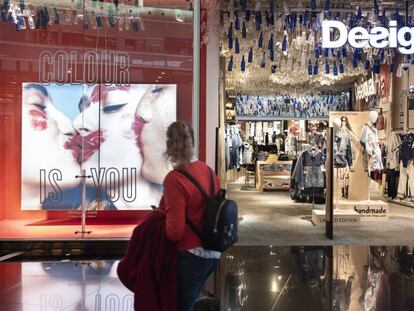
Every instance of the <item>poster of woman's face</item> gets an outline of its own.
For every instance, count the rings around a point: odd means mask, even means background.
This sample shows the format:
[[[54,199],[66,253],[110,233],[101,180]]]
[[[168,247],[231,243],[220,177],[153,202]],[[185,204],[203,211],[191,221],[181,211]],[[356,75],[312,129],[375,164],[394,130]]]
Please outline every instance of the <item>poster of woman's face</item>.
[[[152,205],[158,205],[161,195],[161,185],[171,166],[164,157],[166,146],[166,128],[176,120],[176,85],[156,85],[106,86],[102,84],[93,86],[79,85],[44,85],[32,83],[23,83],[22,102],[22,210],[62,210],[79,209],[82,205],[82,184],[85,180],[86,207],[91,210],[133,210],[150,209]]]

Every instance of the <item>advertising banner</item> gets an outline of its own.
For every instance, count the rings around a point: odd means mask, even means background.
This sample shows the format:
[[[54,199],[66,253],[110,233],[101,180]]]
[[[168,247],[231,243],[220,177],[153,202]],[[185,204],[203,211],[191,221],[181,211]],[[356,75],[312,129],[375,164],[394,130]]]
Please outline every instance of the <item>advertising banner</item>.
[[[99,84],[95,85],[51,84],[47,86],[35,83],[23,83],[22,106],[22,149],[21,210],[74,210],[82,208],[82,189],[88,210],[137,210],[150,209],[152,205],[158,205],[162,191],[162,181],[171,168],[164,155],[166,148],[166,128],[176,120],[176,85],[139,85],[123,86]]]

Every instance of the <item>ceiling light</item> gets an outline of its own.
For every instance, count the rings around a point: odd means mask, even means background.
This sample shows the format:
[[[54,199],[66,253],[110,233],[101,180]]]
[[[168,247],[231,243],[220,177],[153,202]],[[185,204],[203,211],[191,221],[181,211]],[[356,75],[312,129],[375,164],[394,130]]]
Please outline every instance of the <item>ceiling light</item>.
[[[161,72],[161,75],[164,75],[165,73],[166,72]]]
[[[162,76],[158,76],[158,79],[162,79]]]
[[[160,82],[158,81],[160,80],[155,80],[156,83]]]

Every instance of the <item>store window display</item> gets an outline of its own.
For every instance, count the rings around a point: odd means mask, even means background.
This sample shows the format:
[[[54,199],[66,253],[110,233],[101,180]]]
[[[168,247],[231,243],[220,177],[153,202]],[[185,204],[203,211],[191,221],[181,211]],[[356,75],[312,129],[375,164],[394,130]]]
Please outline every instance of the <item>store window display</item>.
[[[375,171],[379,171],[383,170],[382,156],[380,144],[378,135],[378,131],[375,125],[378,119],[379,115],[377,111],[370,111],[368,115],[369,121],[363,126],[361,133],[360,142],[363,148],[364,152],[364,164],[366,169],[370,172]]]

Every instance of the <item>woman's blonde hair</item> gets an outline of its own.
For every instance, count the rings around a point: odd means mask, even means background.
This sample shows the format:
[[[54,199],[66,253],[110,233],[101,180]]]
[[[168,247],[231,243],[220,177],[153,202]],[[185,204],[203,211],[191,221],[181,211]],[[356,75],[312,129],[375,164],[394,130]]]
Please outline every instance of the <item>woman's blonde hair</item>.
[[[183,121],[176,121],[169,126],[167,130],[167,149],[165,154],[168,160],[170,160],[172,163],[188,165],[191,161],[194,154],[194,132],[191,126],[187,123]]]

